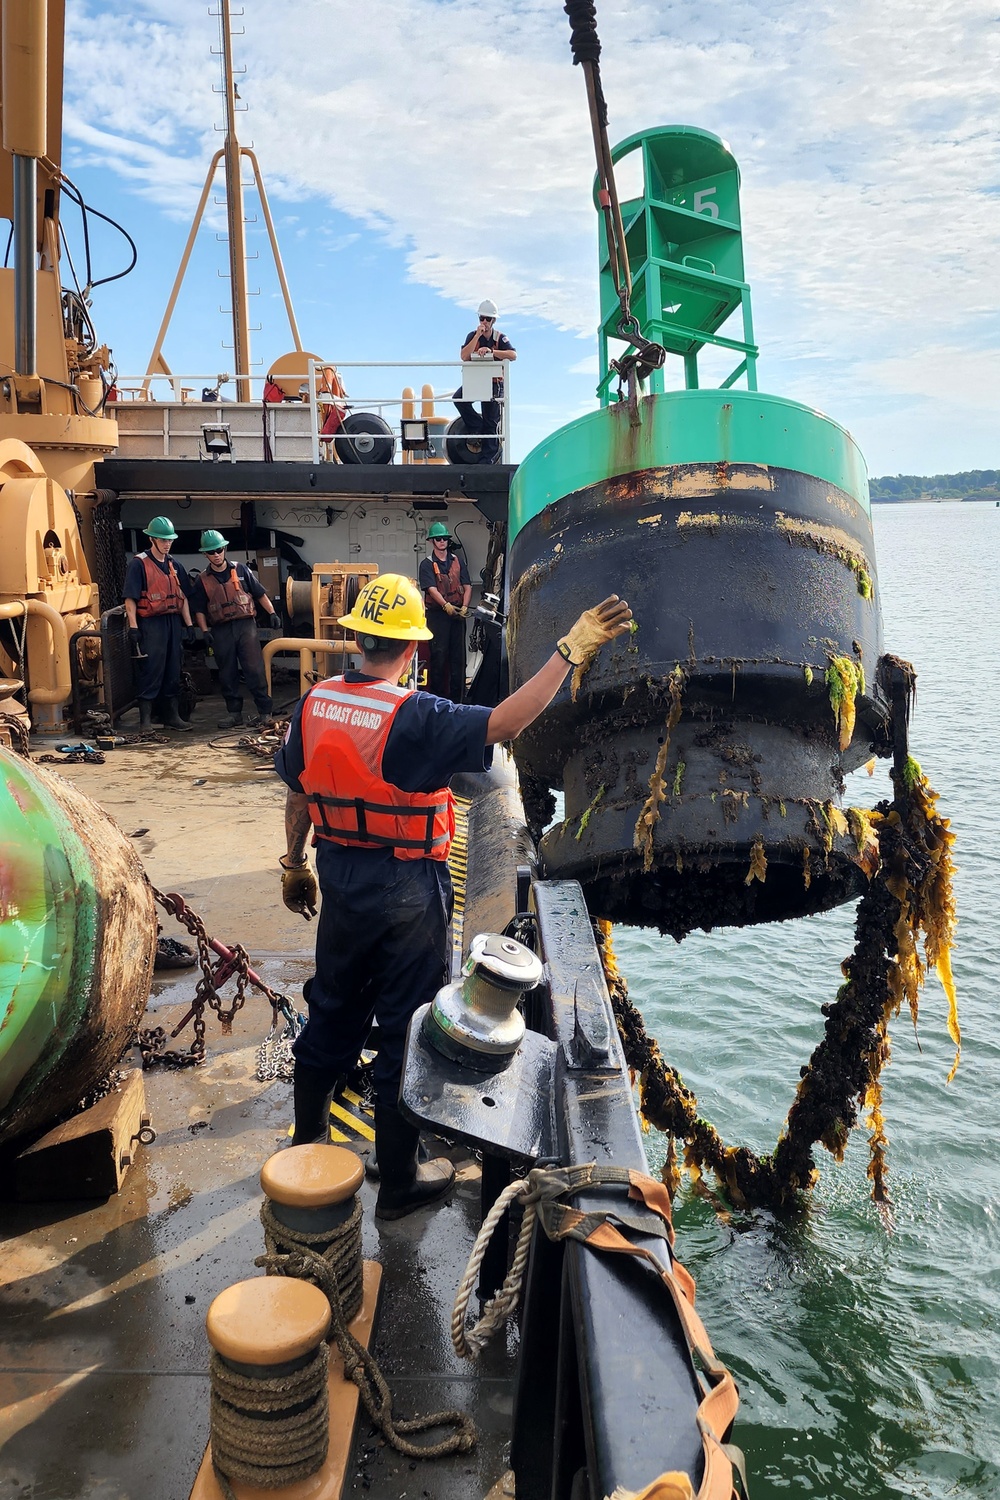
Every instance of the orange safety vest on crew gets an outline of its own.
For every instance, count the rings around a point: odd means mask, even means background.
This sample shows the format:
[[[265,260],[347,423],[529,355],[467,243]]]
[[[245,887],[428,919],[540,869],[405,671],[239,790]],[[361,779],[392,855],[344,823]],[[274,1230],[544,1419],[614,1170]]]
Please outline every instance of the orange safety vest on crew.
[[[443,571],[434,558],[431,559],[435,576],[435,587],[446,601],[456,607],[462,607],[464,600],[464,588],[460,581],[460,562],[457,555],[453,555],[449,567]],[[434,600],[428,599],[427,604],[430,609],[441,609]]]
[[[229,564],[227,571],[222,574],[208,566],[201,575],[199,580],[204,588],[207,604],[207,616],[210,626],[243,618],[253,618],[256,614],[256,606],[252,596],[242,588],[235,564]]]
[[[182,611],[184,599],[175,566],[168,558],[166,575],[147,553],[140,553],[137,558],[142,562],[145,576],[143,588],[135,607],[138,617],[145,618],[175,614]]]
[[[299,780],[307,799],[315,836],[354,848],[391,848],[396,859],[447,859],[455,829],[454,797],[447,786],[428,794],[405,792],[382,779],[382,755],[396,714],[412,690],[384,682],[347,683],[342,676],[325,680],[308,693],[300,716],[305,766]]]

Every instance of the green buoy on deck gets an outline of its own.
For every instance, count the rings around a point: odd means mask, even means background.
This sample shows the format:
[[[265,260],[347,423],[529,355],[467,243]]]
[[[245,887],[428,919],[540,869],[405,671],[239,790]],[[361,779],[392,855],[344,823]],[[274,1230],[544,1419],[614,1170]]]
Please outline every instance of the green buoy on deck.
[[[25,1136],[72,1108],[116,1065],[133,1040],[149,991],[158,932],[152,890],[131,844],[110,817],[72,784],[20,755],[0,748],[0,1144]]]

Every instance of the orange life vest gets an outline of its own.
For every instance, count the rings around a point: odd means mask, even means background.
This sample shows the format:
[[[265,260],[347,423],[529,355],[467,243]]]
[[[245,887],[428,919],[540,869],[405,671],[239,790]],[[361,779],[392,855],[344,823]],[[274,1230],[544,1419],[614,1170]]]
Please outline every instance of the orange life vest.
[[[145,576],[143,589],[136,605],[137,615],[142,618],[175,614],[182,612],[184,597],[174,564],[167,558],[168,570],[166,576],[147,553],[140,553],[137,558],[142,562]]]
[[[207,615],[210,626],[243,618],[253,618],[256,614],[256,606],[252,596],[241,587],[235,564],[229,564],[227,573],[220,573],[209,565],[201,575],[200,580],[204,589],[207,603]]]
[[[396,714],[412,690],[384,682],[347,683],[342,676],[325,680],[308,693],[302,711],[301,725],[305,766],[299,780],[306,794],[315,836],[354,848],[391,848],[396,859],[447,859],[455,829],[454,797],[447,786],[428,794],[405,792],[385,781],[381,772],[383,752]]]
[[[464,600],[464,588],[460,581],[461,566],[458,556],[453,554],[450,564],[446,570],[442,570],[435,558],[431,558],[435,576],[435,587],[445,600],[456,607],[462,607]],[[440,606],[433,599],[427,598],[425,602],[428,608],[440,610]]]

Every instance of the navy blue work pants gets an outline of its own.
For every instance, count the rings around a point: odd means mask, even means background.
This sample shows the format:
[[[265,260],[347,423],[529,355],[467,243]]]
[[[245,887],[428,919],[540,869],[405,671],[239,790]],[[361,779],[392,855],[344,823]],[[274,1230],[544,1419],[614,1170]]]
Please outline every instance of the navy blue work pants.
[[[146,660],[137,659],[138,698],[152,701],[159,697],[176,699],[180,691],[183,622],[180,615],[176,614],[138,618],[141,648]]]
[[[432,633],[429,649],[428,691],[439,696],[446,697],[457,703],[464,702],[466,667],[466,620],[460,616],[448,614],[439,608],[431,607],[427,612],[427,624]]]
[[[259,713],[270,714],[273,703],[268,692],[261,647],[255,619],[242,618],[211,626],[213,650],[217,662],[220,688],[231,713],[241,712],[243,700],[239,682],[240,669]]]
[[[487,437],[482,446],[484,459],[488,461],[496,457],[499,452],[499,443],[493,435],[498,431],[501,413],[501,403],[497,399],[481,402],[481,411],[477,411],[476,406],[471,402],[462,400],[462,386],[453,395],[454,403],[464,423],[469,434],[482,434]]]
[[[396,1107],[408,1024],[416,1008],[431,1001],[449,976],[449,927],[453,905],[452,881],[445,862],[423,859],[400,861],[384,850],[349,850],[319,838],[316,847],[317,870],[322,899],[316,939],[316,972],[304,987],[309,1020],[292,1048],[299,1063],[325,1073],[330,1083],[354,1067],[374,1021],[378,1023],[380,1040],[373,1076],[377,1102]]]

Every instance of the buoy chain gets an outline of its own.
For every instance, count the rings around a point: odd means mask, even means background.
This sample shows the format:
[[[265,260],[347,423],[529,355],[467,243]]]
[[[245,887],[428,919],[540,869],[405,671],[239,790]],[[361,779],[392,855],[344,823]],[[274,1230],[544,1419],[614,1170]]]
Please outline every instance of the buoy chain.
[[[937,797],[915,762],[909,761],[898,775],[895,802],[882,802],[865,816],[879,829],[879,865],[857,905],[854,947],[841,966],[845,979],[834,1001],[821,1007],[826,1020],[824,1035],[805,1066],[781,1136],[773,1153],[761,1156],[746,1147],[728,1147],[713,1126],[699,1114],[697,1098],[663,1057],[631,998],[612,949],[610,923],[595,919],[594,931],[626,1060],[638,1079],[641,1117],[670,1137],[663,1179],[672,1194],[679,1184],[673,1139],[685,1141],[684,1164],[695,1173],[708,1166],[736,1204],[752,1207],[786,1208],[812,1187],[818,1175],[812,1149],[819,1142],[839,1161],[863,1105],[868,1111],[872,1200],[888,1202],[880,1075],[890,1055],[888,1027],[905,997],[916,1025],[918,994],[928,967],[936,966],[949,1002],[948,1028],[957,1050],[950,1079],[959,1063],[961,1040],[949,957],[955,923],[950,824],[936,812]],[[917,957],[917,938],[923,933],[927,964]]]
[[[165,894],[152,886],[154,899],[165,911],[183,925],[195,941],[201,975],[189,1011],[171,1035],[177,1035],[189,1020],[193,1021],[194,1039],[188,1052],[166,1050],[166,1037],[161,1027],[142,1031],[137,1037],[144,1069],[158,1064],[176,1067],[197,1065],[205,1060],[205,1007],[216,1011],[223,1034],[230,1034],[236,1014],[245,1006],[248,986],[258,989],[272,1005],[274,1028],[280,1011],[293,1024],[296,1016],[289,1000],[255,976],[251,977],[249,954],[242,944],[233,945],[228,957],[219,961],[236,979],[236,991],[230,1005],[226,1006],[216,987],[216,966],[203,920],[177,894]]]
[[[17,714],[0,713],[0,730],[6,731],[10,736],[12,750],[30,760],[30,750],[29,731],[25,722]]]

